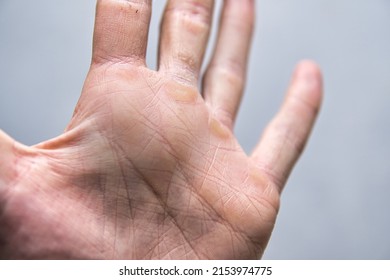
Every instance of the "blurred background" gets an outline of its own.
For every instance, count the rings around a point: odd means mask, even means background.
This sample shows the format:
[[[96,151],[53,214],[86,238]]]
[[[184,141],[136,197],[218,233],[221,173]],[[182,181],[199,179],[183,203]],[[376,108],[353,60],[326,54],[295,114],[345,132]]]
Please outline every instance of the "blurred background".
[[[305,151],[288,182],[282,197],[282,205],[275,229],[265,254],[264,259],[390,259],[390,27],[390,0],[257,0],[257,22],[246,91],[236,126],[236,134],[247,152],[252,150],[267,123],[277,111],[282,100],[293,68],[298,61],[305,58],[313,59],[321,65],[325,79],[325,99],[316,127]],[[0,128],[19,141],[29,145],[54,137],[62,132],[71,116],[89,67],[94,16],[95,0],[42,0],[28,1],[0,0]],[[155,1],[149,42],[148,65],[155,68],[159,21],[165,1]],[[217,1],[216,21],[222,1]]]

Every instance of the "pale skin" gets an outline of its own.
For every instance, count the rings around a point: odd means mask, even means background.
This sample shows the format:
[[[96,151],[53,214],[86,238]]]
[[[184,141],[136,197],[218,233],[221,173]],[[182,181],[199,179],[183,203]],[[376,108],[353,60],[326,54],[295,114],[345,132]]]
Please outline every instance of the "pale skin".
[[[255,0],[225,0],[219,26],[219,33],[212,59],[205,73],[200,73],[211,24],[213,0],[169,0],[162,19],[158,70],[147,69],[145,61],[151,6],[151,0],[97,0],[97,7],[92,64],[73,117],[62,135],[31,147],[20,144],[0,130],[0,258],[11,259],[257,259],[262,256],[274,226],[279,206],[280,195],[292,168],[304,148],[321,103],[322,87],[320,70],[313,62],[303,61],[297,65],[281,109],[267,127],[256,147],[250,155],[246,154],[234,136],[233,127],[244,88],[249,49],[254,23]],[[256,120],[249,124],[256,130]]]

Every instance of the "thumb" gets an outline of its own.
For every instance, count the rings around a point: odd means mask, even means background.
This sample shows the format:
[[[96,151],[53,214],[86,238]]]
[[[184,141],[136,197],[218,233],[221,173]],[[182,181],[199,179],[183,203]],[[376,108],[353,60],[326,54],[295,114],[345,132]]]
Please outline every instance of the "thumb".
[[[17,157],[15,153],[15,146],[17,142],[1,130],[0,131],[0,197],[3,193],[7,188],[7,187],[12,180],[16,177],[15,162],[16,164]]]

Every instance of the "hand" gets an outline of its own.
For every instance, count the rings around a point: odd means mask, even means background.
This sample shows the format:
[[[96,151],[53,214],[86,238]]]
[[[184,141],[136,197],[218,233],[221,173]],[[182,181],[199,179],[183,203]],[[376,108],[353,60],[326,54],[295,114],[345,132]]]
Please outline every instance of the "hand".
[[[215,52],[203,79],[202,91],[197,90],[200,69],[210,29],[213,0],[169,0],[162,23],[158,71],[148,69],[145,64],[145,56],[152,0],[98,0],[92,64],[73,117],[63,135],[29,148],[16,142],[4,133],[0,132],[0,258],[79,259],[253,259],[261,257],[271,234],[278,210],[280,193],[293,166],[301,152],[310,132],[321,102],[321,79],[318,67],[312,62],[304,61],[298,65],[282,108],[266,130],[251,156],[246,155],[233,135],[233,125],[244,87],[245,73],[254,19],[254,1],[225,0]]]

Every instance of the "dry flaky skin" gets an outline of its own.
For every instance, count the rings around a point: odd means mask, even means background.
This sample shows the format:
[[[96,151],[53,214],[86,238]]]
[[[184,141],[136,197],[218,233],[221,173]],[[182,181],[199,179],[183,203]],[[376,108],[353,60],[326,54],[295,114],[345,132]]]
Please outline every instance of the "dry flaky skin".
[[[204,81],[203,91],[199,93],[196,85],[209,30],[213,1],[169,1],[164,18],[160,52],[160,67],[158,71],[148,69],[144,64],[147,33],[150,14],[150,1],[99,0],[98,4],[94,43],[93,62],[73,117],[64,135],[32,147],[23,146],[0,132],[0,258],[78,259],[255,259],[262,255],[272,231],[279,205],[280,192],[294,163],[301,152],[315,118],[321,100],[321,84],[319,70],[313,63],[304,62],[299,65],[282,109],[269,126],[251,157],[245,154],[233,134],[232,127],[242,91],[253,19],[253,1],[225,1],[217,47]],[[226,44],[227,34],[240,30],[241,43]]]

